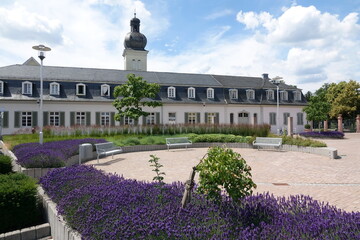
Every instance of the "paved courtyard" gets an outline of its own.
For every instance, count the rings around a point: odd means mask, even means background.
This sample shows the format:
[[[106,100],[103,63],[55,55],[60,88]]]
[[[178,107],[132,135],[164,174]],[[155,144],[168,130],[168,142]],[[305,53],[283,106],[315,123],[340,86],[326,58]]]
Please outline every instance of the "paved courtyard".
[[[316,200],[328,202],[332,205],[347,211],[360,211],[360,134],[352,133],[345,135],[345,139],[328,140],[324,140],[329,146],[338,149],[338,154],[340,158],[334,160],[327,157],[307,153],[275,151],[269,150],[260,150],[237,148],[233,149],[242,155],[242,156],[252,168],[253,180],[258,186],[255,192],[269,192],[277,196],[286,196],[298,194],[310,195]],[[166,173],[164,181],[170,183],[174,181],[179,181],[183,182],[188,179],[191,170],[207,152],[207,148],[191,148],[187,149],[174,149],[169,151],[165,150],[146,152],[125,153],[111,157],[101,158],[99,164],[94,160],[86,163],[95,165],[99,169],[109,172],[118,174],[128,178],[140,180],[151,181],[155,174],[149,164],[150,155],[155,155],[160,158],[160,163],[164,166],[161,170]]]

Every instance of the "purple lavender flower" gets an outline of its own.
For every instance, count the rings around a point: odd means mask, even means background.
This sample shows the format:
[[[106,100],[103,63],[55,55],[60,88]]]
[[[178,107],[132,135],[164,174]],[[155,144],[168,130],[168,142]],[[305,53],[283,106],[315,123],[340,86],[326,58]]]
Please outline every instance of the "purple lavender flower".
[[[311,132],[303,132],[299,133],[299,135],[304,137],[321,138],[342,138],[344,137],[344,133],[337,131],[324,131],[320,132],[315,131]]]

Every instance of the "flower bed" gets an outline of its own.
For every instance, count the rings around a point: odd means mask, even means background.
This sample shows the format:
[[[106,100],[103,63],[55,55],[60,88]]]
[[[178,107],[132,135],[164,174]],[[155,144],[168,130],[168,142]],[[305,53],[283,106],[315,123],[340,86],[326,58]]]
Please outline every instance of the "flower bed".
[[[102,139],[95,139],[88,138],[84,139],[80,139],[48,142],[41,145],[38,143],[27,143],[18,145],[13,148],[13,152],[17,158],[17,163],[24,167],[29,168],[51,168],[62,167],[66,165],[66,161],[71,157],[77,154],[79,149],[79,145],[85,143],[90,143],[92,144],[106,142],[106,140]]]
[[[268,194],[260,194],[244,198],[238,205],[225,197],[221,204],[217,205],[206,200],[203,195],[194,194],[191,202],[186,209],[179,209],[184,187],[181,183],[168,184],[161,187],[155,183],[147,183],[134,180],[128,180],[116,175],[104,173],[90,166],[79,165],[74,167],[55,169],[42,178],[40,182],[48,195],[56,204],[60,214],[63,215],[69,226],[81,233],[83,239],[219,239],[356,239],[360,233],[360,213],[347,213],[326,204],[320,203],[306,196],[293,196],[289,198],[276,198]]]
[[[319,138],[335,138],[340,139],[344,138],[344,133],[337,131],[322,131],[320,132],[314,131],[312,132],[303,132],[299,133],[299,135],[304,137]]]

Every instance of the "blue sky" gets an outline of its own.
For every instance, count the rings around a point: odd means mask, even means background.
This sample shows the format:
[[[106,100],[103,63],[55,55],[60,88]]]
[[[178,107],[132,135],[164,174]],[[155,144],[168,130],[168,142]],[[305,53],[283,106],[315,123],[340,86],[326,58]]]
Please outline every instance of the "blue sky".
[[[148,71],[156,71],[217,74],[247,76],[259,76],[263,73],[268,73],[271,78],[278,76],[282,77],[286,83],[296,85],[306,91],[314,91],[326,83],[353,80],[360,81],[360,0],[320,0],[316,1],[264,0],[210,0],[206,1],[194,0],[83,0],[0,0],[0,66],[24,63],[31,56],[36,57],[36,52],[30,48],[41,43],[53,48],[45,60],[44,65],[119,69],[123,69],[123,38],[130,29],[129,22],[136,8],[137,17],[141,20],[141,32],[146,35],[148,42],[146,48],[149,52],[148,59]]]

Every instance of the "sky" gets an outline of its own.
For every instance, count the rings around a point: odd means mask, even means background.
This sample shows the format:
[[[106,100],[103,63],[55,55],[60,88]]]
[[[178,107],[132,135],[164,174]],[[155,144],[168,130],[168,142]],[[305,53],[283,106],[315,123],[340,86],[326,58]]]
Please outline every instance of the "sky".
[[[360,81],[360,0],[318,0],[314,1],[302,0],[210,0],[204,1],[194,0],[37,0],[0,0],[0,66],[4,66],[23,63],[32,56],[38,60],[37,53],[31,46],[43,44],[51,48],[44,61],[44,65],[92,68],[124,69],[123,52],[124,48],[123,43],[125,35],[130,31],[130,20],[136,15],[141,21],[140,31],[147,37],[148,63],[148,71],[213,74],[260,77],[267,72],[270,78],[280,77],[288,84],[297,86],[305,92],[309,91],[313,92],[326,83],[354,80]]]

